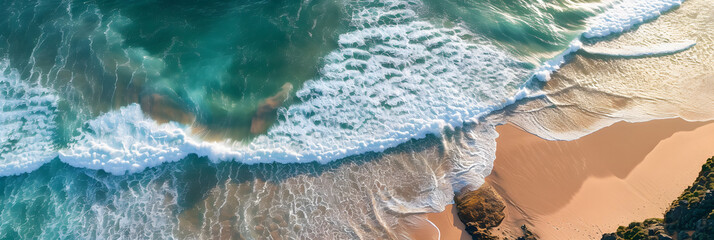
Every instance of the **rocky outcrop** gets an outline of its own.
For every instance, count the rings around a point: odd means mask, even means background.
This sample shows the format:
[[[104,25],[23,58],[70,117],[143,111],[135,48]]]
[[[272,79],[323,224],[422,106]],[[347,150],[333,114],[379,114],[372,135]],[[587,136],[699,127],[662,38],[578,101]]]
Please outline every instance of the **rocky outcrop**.
[[[490,186],[486,183],[477,190],[463,193],[456,196],[455,201],[458,212],[459,219],[466,225],[466,231],[470,233],[474,239],[486,239],[484,240],[499,239],[491,234],[491,229],[499,225],[505,217],[504,211],[505,207],[505,203],[501,196]]]
[[[674,235],[680,240],[689,239],[699,240],[714,239],[714,190],[714,157],[707,160],[694,183],[684,191],[680,197],[674,201],[666,212],[663,219],[648,219],[641,223],[634,222],[627,226],[620,226],[615,233],[604,234],[602,238],[604,240],[656,239],[659,240],[672,240]]]

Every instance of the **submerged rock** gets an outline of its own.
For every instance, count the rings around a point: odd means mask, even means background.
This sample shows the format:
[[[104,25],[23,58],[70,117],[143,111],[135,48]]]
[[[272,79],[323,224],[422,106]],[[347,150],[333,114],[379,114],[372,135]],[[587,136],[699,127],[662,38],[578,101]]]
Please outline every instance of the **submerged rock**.
[[[274,95],[270,97],[265,99],[259,104],[255,113],[252,118],[251,123],[250,132],[253,134],[258,134],[262,133],[266,131],[270,125],[270,121],[274,116],[278,108],[282,106],[285,101],[289,98],[289,95],[293,88],[293,85],[289,83],[285,83],[281,88],[281,90]]]

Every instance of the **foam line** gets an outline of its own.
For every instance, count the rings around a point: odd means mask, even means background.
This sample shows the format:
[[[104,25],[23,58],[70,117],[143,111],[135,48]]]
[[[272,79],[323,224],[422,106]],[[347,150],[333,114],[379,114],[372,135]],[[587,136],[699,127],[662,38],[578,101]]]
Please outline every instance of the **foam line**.
[[[198,152],[200,145],[188,138],[185,130],[173,123],[160,125],[143,114],[138,104],[133,104],[116,111],[112,111],[87,122],[86,127],[68,148],[60,151],[59,156],[61,160],[73,166],[94,169],[101,169],[114,174],[120,174],[137,172],[164,162],[176,161],[193,152]]]
[[[544,82],[550,80],[550,75],[554,72],[558,70],[562,65],[566,63],[566,57],[573,53],[578,51],[582,47],[582,43],[578,39],[573,40],[566,50],[559,54],[555,57],[543,63],[534,73],[534,78]]]

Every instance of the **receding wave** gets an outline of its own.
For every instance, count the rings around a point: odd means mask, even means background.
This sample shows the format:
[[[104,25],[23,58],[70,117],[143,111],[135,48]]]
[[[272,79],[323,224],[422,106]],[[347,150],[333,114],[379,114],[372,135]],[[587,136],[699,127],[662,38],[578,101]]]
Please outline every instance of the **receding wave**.
[[[672,54],[684,51],[696,45],[696,41],[689,40],[685,41],[669,43],[664,43],[641,46],[621,46],[617,48],[592,47],[588,46],[582,47],[581,50],[592,55],[612,57],[642,57],[663,55]]]
[[[565,57],[581,49],[583,45],[580,38],[599,38],[621,33],[627,31],[633,27],[644,22],[655,19],[664,12],[674,7],[681,5],[682,0],[638,0],[626,1],[616,1],[602,13],[588,20],[588,27],[581,35],[581,37],[572,41],[568,48],[560,54],[542,64],[540,68],[535,71],[535,77],[542,81],[549,81],[551,73],[558,70],[565,62]],[[678,51],[665,51],[661,54],[675,53]],[[669,49],[682,46],[673,46],[665,46]],[[598,51],[588,47],[585,51],[589,50]],[[631,49],[620,51],[624,52]],[[643,55],[634,55],[638,57]]]

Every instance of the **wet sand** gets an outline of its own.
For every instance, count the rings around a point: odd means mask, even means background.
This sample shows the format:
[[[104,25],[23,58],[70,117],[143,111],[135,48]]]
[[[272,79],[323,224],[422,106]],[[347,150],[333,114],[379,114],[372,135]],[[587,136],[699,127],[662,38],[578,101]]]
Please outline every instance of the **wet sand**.
[[[499,228],[507,235],[519,234],[521,225],[525,224],[542,239],[599,239],[602,233],[615,231],[618,226],[653,217],[660,217],[669,205],[695,178],[703,163],[714,154],[714,123],[690,122],[679,119],[667,119],[640,123],[620,122],[574,141],[548,141],[528,133],[510,124],[497,127],[499,134],[496,160],[493,172],[487,179],[507,201],[506,218]]]
[[[470,235],[465,232],[465,226],[459,219],[457,214],[457,210],[452,203],[446,206],[445,211],[438,213],[431,213],[427,214],[427,219],[433,223],[439,229],[440,233],[440,239],[445,240],[454,240],[458,239],[463,240],[468,240],[472,239]]]
[[[472,240],[471,236],[465,231],[465,225],[459,220],[456,209],[453,204],[448,204],[443,212],[431,213],[421,215],[416,218],[410,219],[409,223],[404,223],[400,224],[408,234],[408,238],[416,240]]]

